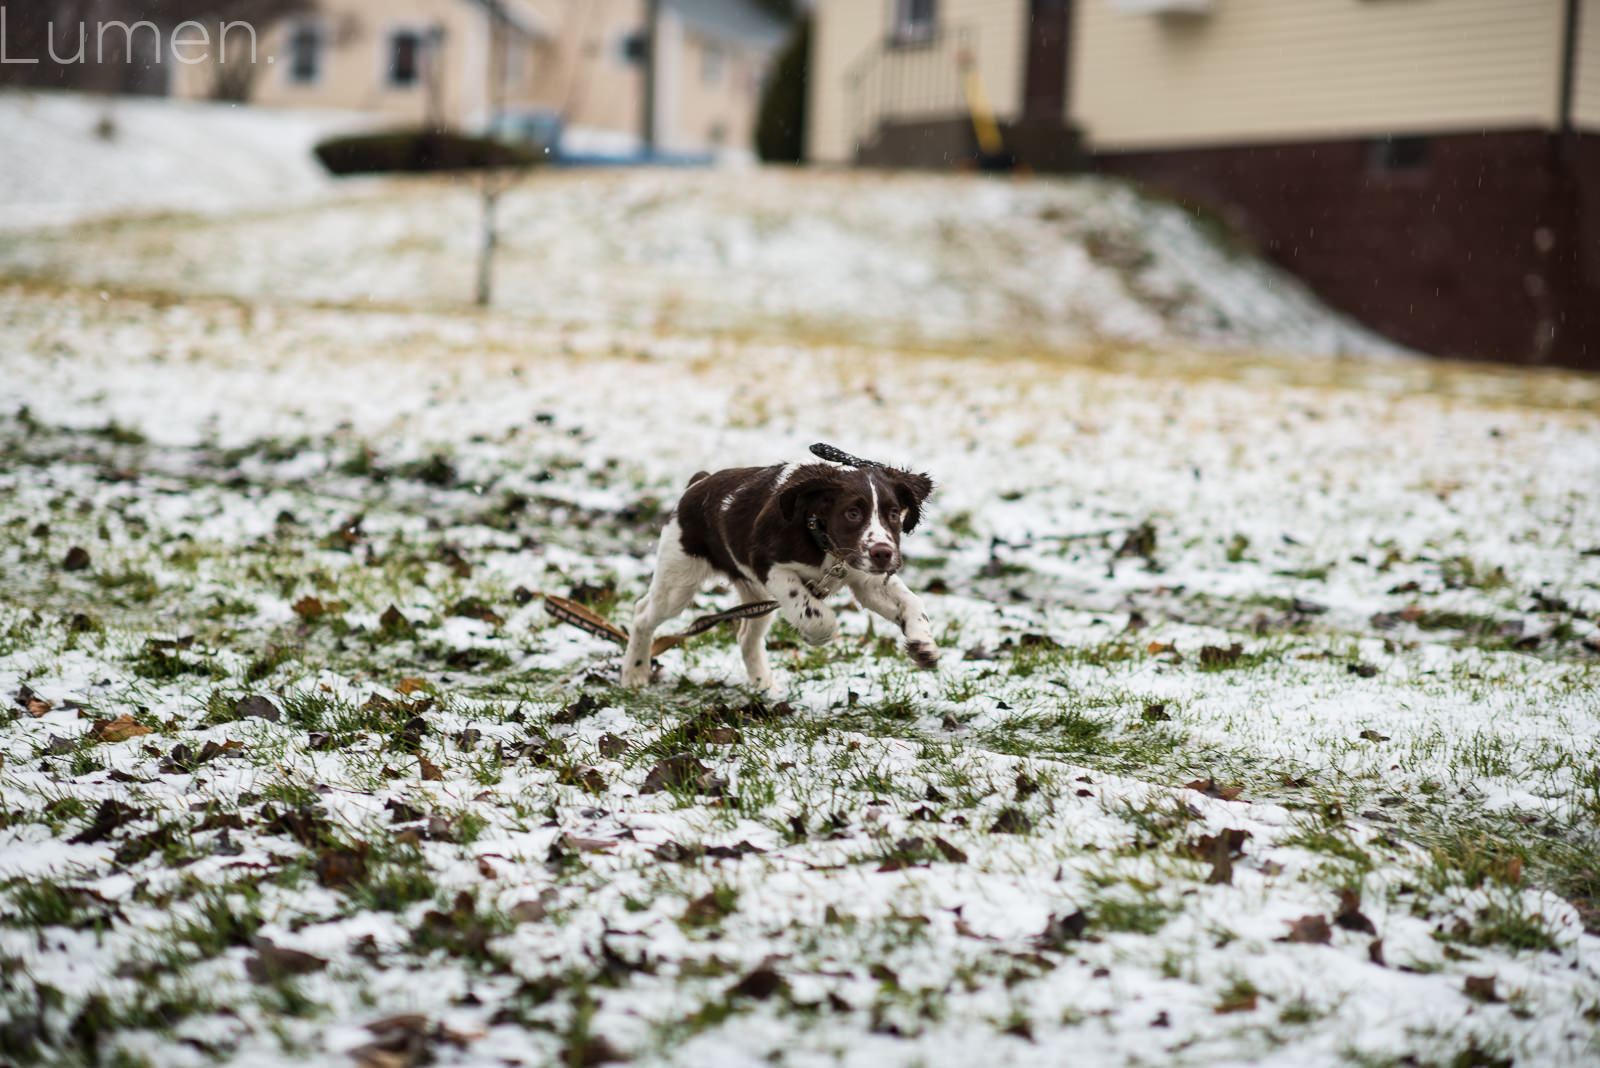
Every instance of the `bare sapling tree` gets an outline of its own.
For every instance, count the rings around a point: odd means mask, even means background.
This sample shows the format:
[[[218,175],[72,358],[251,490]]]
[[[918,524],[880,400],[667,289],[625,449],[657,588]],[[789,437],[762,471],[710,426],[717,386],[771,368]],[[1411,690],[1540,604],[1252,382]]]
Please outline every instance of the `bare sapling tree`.
[[[486,308],[492,303],[494,259],[500,243],[498,227],[498,209],[501,196],[521,176],[519,168],[505,166],[509,154],[497,140],[488,145],[490,155],[479,175],[481,206],[481,226],[476,285],[476,305]],[[497,3],[490,5],[491,31],[490,83],[491,107],[490,138],[506,136],[502,126],[505,113],[511,42],[507,15],[503,6]]]

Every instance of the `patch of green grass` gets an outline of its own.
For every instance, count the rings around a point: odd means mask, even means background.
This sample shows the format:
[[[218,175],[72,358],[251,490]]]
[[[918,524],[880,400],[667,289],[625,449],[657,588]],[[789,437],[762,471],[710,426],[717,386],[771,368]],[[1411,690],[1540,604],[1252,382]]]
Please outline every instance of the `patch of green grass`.
[[[1529,912],[1520,892],[1503,890],[1489,895],[1487,903],[1475,911],[1469,919],[1462,919],[1455,924],[1445,923],[1436,938],[1476,946],[1504,946],[1516,950],[1550,951],[1558,948],[1551,923],[1542,915]]]
[[[1108,810],[1107,814],[1131,826],[1135,831],[1130,847],[1131,852],[1137,853],[1160,847],[1182,835],[1189,826],[1199,818],[1191,808],[1180,799],[1171,796],[1155,795],[1139,806],[1125,799],[1101,805]]]
[[[1278,1018],[1280,1023],[1287,1025],[1300,1026],[1312,1023],[1329,1015],[1329,1011],[1319,1008],[1301,993],[1291,999],[1280,1009]]]
[[[236,946],[247,946],[264,922],[260,915],[261,895],[258,885],[247,880],[221,886],[205,886],[191,882],[185,886],[192,894],[182,910],[187,913],[167,930],[167,938],[190,960],[204,960],[213,958]]]
[[[1071,667],[1086,666],[1110,668],[1148,655],[1139,643],[1117,636],[1103,642],[1087,645],[1060,645],[1051,640],[1019,643],[1009,662],[1009,673],[1016,678],[1026,678],[1037,674],[1063,671]]]
[[[1152,935],[1160,931],[1178,910],[1176,906],[1162,901],[1151,893],[1145,892],[1132,899],[1120,896],[1109,896],[1096,901],[1090,912],[1092,926],[1099,930]]]
[[[90,810],[88,804],[82,797],[69,794],[63,794],[48,801],[43,807],[40,814],[42,820],[58,836],[66,826],[85,822]]]
[[[1334,565],[1327,564],[1298,569],[1286,569],[1274,571],[1275,575],[1309,581],[1326,581]]]
[[[0,892],[9,898],[10,908],[2,915],[5,923],[26,928],[57,926],[79,928],[109,924],[114,907],[94,892],[57,882],[27,879],[14,879],[0,885]]]
[[[192,1017],[217,1013],[223,1008],[204,990],[187,981],[140,985],[128,996],[114,998],[103,993],[91,993],[66,1028],[51,1044],[64,1063],[102,1064],[114,1068],[154,1068],[152,1062],[143,1055],[114,1044],[123,1033],[144,1031],[171,1037],[179,1024]]]
[[[113,445],[126,446],[139,446],[147,444],[147,437],[138,429],[124,426],[113,420],[101,427],[87,431],[87,435]]]
[[[1108,751],[1107,736],[1110,723],[1084,716],[1071,709],[1055,713],[1012,717],[986,729],[973,733],[974,742],[993,752],[1019,756],[1045,756],[1088,760],[1106,755]]]
[[[1337,822],[1303,818],[1298,820],[1289,834],[1277,840],[1276,846],[1301,848],[1347,865],[1359,877],[1374,870],[1376,862],[1370,853],[1355,842],[1345,827]]]
[[[114,571],[95,571],[95,583],[109,593],[116,595],[115,599],[123,603],[141,605],[149,603],[161,594],[162,588],[157,580],[147,572],[135,567]]]
[[[392,912],[401,910],[414,903],[434,898],[438,892],[438,886],[421,852],[413,846],[399,845],[384,854],[368,857],[368,877],[342,887],[352,909],[357,912],[364,911]]]
[[[1450,589],[1473,588],[1484,590],[1503,589],[1510,583],[1503,569],[1497,565],[1490,567],[1465,555],[1442,559],[1439,563],[1440,574],[1445,586]]]
[[[74,776],[82,776],[106,769],[106,764],[95,753],[92,748],[80,744],[73,752],[69,764],[69,771]]]
[[[156,682],[168,682],[188,675],[217,679],[225,677],[227,672],[211,659],[185,655],[182,650],[165,648],[148,640],[140,652],[128,660],[129,669],[138,677]]]

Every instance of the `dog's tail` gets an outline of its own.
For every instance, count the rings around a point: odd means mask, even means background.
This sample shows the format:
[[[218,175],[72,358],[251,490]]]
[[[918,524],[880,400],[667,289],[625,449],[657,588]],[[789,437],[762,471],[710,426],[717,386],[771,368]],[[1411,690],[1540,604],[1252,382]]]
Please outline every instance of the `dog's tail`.
[[[886,469],[890,466],[879,462],[857,457],[826,443],[815,443],[810,446],[810,451],[821,459],[836,463],[859,468],[871,468]]]

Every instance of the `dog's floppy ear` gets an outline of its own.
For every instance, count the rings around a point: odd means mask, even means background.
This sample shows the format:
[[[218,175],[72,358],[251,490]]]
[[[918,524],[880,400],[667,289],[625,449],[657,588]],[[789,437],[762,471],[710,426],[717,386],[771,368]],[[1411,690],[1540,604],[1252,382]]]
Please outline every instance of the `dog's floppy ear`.
[[[781,489],[777,497],[777,507],[780,518],[786,523],[802,520],[819,508],[840,486],[840,480],[834,468],[819,464],[803,466],[795,471]]]
[[[893,469],[888,472],[894,487],[899,503],[906,513],[902,522],[902,531],[908,533],[914,530],[921,518],[921,507],[934,488],[931,478],[925,474]]]

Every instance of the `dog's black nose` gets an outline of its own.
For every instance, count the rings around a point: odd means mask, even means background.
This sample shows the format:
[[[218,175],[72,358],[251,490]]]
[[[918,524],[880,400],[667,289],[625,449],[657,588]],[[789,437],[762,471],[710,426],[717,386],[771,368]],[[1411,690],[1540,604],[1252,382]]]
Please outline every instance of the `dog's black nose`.
[[[894,557],[894,549],[892,545],[880,543],[869,547],[869,556],[873,564],[878,567],[886,567],[892,564]]]

